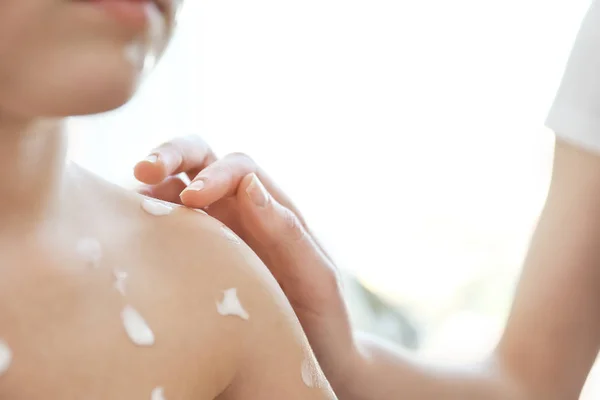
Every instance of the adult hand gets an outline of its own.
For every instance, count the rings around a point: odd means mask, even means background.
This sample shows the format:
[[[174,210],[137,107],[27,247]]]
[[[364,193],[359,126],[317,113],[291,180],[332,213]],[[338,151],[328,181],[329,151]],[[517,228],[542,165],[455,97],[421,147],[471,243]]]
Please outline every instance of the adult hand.
[[[156,148],[145,160],[138,163],[135,168],[135,177],[146,185],[140,189],[141,193],[163,200],[181,204],[192,208],[203,209],[229,227],[247,243],[263,261],[277,280],[291,303],[305,331],[322,368],[337,393],[345,386],[356,355],[356,350],[346,306],[342,297],[337,270],[332,260],[311,232],[300,213],[289,198],[249,156],[237,153],[231,154],[219,159],[205,142],[197,136],[174,139]],[[189,186],[179,177],[181,173],[186,173],[192,182]]]
[[[137,164],[135,168],[136,178],[148,185],[139,190],[144,194],[193,208],[202,208],[235,231],[260,257],[278,281],[293,306],[324,372],[339,399],[358,400],[389,398],[416,398],[426,400],[475,399],[518,399],[511,379],[505,377],[494,357],[488,362],[458,370],[434,368],[413,361],[403,353],[377,340],[361,337],[354,338],[335,266],[332,260],[311,232],[297,209],[286,195],[250,157],[242,154],[230,154],[219,160],[206,143],[196,136],[175,139],[155,149],[147,159]],[[185,172],[193,182],[189,186],[177,176]]]

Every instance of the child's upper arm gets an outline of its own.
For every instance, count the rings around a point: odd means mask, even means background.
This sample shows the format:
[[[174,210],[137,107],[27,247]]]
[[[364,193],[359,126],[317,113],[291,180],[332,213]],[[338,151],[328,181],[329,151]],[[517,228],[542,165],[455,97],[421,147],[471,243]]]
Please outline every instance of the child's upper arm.
[[[259,258],[239,239],[215,220],[206,217],[182,216],[180,228],[188,232],[182,236],[189,249],[195,243],[191,258],[203,265],[200,275],[191,278],[200,288],[208,288],[213,294],[214,302],[209,306],[214,310],[209,322],[221,333],[222,340],[218,345],[217,353],[234,354],[233,360],[220,360],[232,364],[234,369],[230,383],[218,399],[299,399],[330,400],[336,398],[318,365],[294,311],[276,281]],[[199,379],[200,383],[212,377],[209,370]],[[190,287],[196,286],[194,282],[190,282]]]
[[[245,276],[236,288],[240,303],[250,318],[246,321],[236,317],[232,320],[224,320],[223,323],[240,325],[243,330],[244,353],[240,359],[236,376],[226,394],[227,399],[269,398],[290,400],[299,399],[330,400],[335,397],[314,356],[299,322],[293,310],[278,284],[259,258],[243,243],[234,244],[235,249],[224,256],[231,262],[232,267]]]

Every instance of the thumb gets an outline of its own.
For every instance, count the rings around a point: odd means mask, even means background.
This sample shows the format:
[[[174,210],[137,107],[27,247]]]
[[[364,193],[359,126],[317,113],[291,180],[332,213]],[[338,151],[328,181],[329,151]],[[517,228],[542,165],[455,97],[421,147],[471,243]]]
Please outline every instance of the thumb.
[[[293,251],[296,247],[310,245],[308,234],[298,217],[290,210],[282,205],[269,193],[256,174],[252,173],[244,177],[238,188],[237,196],[244,220],[255,239],[261,242],[261,246],[273,248],[284,247]]]
[[[237,196],[241,219],[252,243],[248,243],[264,262],[278,282],[294,309],[318,357],[325,371],[342,371],[350,362],[347,356],[353,353],[354,340],[347,308],[343,298],[341,284],[336,267],[294,212],[279,203],[266,189],[255,174],[250,174],[244,178],[238,187]]]
[[[266,189],[255,174],[249,174],[243,179],[238,188],[237,196],[242,220],[249,235],[250,246],[263,260],[280,284],[290,299],[303,304],[304,308],[323,307],[321,301],[331,302],[329,297],[339,295],[339,286],[338,271],[295,214],[290,210],[279,203]]]

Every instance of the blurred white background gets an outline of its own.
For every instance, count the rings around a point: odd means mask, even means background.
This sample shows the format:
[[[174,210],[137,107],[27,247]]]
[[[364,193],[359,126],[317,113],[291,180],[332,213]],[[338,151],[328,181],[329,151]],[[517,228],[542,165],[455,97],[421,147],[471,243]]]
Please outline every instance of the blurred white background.
[[[71,158],[108,179],[128,187],[134,184],[131,167],[155,146],[172,137],[194,133],[203,136],[221,155],[231,151],[245,151],[261,163],[292,195],[343,268],[355,274],[364,285],[411,316],[419,331],[422,355],[442,361],[469,360],[491,350],[502,328],[531,230],[542,206],[549,180],[553,136],[542,126],[576,33],[590,0],[433,0],[425,2],[390,0],[306,0],[299,2],[276,0],[187,0],[178,33],[167,55],[131,104],[112,114],[72,120]],[[600,398],[600,372],[593,375],[582,399]]]

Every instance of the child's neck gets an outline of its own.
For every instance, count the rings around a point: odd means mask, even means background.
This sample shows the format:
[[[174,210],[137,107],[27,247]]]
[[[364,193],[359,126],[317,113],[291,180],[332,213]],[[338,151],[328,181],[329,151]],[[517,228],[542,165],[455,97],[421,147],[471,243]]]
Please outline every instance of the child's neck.
[[[64,121],[59,119],[38,119],[24,120],[12,119],[0,113],[0,236],[15,229],[29,231],[37,229],[41,223],[56,215],[62,192],[62,185],[67,143]]]

